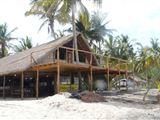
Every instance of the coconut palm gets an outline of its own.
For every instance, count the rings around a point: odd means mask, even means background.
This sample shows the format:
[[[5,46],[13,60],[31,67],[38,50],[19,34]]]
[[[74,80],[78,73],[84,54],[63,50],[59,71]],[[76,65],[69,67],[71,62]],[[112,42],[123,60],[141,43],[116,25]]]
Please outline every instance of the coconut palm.
[[[147,90],[145,94],[144,93],[143,101],[145,101],[145,99],[150,89],[150,88],[154,86],[154,87],[159,85],[160,81],[159,76],[160,78],[159,74],[160,68],[159,60],[160,60],[158,56],[159,52],[159,44],[157,39],[152,39],[151,42],[151,47],[145,47],[140,44],[138,44],[140,47],[140,49],[138,49],[138,54],[137,59],[135,65],[135,70],[138,75],[142,78],[146,80],[147,84]]]
[[[91,29],[89,33],[88,34],[88,35],[91,39],[91,41],[96,41],[94,42],[98,43],[100,53],[102,53],[102,46],[100,46],[104,43],[105,39],[104,37],[107,35],[111,35],[113,31],[113,29],[107,29],[106,26],[110,21],[105,22],[105,18],[107,17],[102,15],[98,12],[94,12],[94,13],[91,17],[91,26],[90,30]]]
[[[44,25],[47,24],[48,24],[48,32],[49,34],[51,30],[51,34],[54,38],[55,40],[56,38],[56,37],[54,29],[54,23],[57,18],[57,12],[54,10],[57,10],[59,5],[61,1],[58,0],[54,0],[46,2],[41,0],[34,0],[31,2],[31,6],[30,10],[25,13],[26,16],[28,16],[32,15],[40,17],[40,19],[44,20],[39,29],[40,31]],[[51,6],[53,4],[50,2],[54,2],[54,6],[51,7],[54,7],[55,7],[53,11],[50,11],[50,14],[48,14],[48,10]]]
[[[87,38],[88,41],[92,48],[98,47],[97,48],[100,50],[97,50],[102,52],[102,46],[101,46],[105,39],[106,35],[108,35],[108,36],[112,34],[113,29],[107,29],[106,26],[109,22],[110,21],[105,22],[105,20],[106,16],[98,14],[100,13],[98,12],[94,12],[92,16],[91,14],[91,17],[89,17],[82,13],[80,13],[79,18],[79,20],[76,20],[76,29],[77,31],[82,33],[85,38]],[[72,29],[70,28],[66,31],[71,32],[72,32]],[[99,46],[95,44],[95,43],[99,43]]]
[[[124,59],[129,60],[127,59],[131,59],[132,60],[135,56],[135,54],[133,50],[133,46],[130,42],[129,38],[126,34],[126,37],[125,35],[121,35],[116,37],[110,36],[108,40],[105,41],[105,54],[109,55],[113,57]]]
[[[32,48],[33,46],[31,38],[30,39],[27,35],[26,38],[22,38],[21,41],[18,42],[21,44],[17,45],[14,45],[13,50],[16,52],[20,52],[24,50]]]
[[[1,52],[1,56],[0,57],[5,57],[7,54],[7,48],[8,50],[11,46],[10,41],[18,38],[15,38],[11,37],[11,35],[17,28],[12,29],[14,30],[8,31],[8,27],[6,23],[5,24],[1,24],[0,27],[0,38]]]

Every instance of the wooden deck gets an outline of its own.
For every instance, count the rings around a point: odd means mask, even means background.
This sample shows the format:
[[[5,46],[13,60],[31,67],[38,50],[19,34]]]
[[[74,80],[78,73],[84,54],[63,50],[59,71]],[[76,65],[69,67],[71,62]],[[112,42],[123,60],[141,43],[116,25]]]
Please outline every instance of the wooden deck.
[[[93,66],[89,64],[82,63],[76,64],[78,63],[67,63],[63,61],[60,61],[59,63],[61,71],[82,71],[80,72],[87,71],[85,72],[89,71],[89,70],[91,66],[94,73],[99,73],[100,75],[100,73],[104,74],[105,73],[109,70],[109,74],[126,74],[126,72],[129,73],[131,73],[131,71],[121,70],[114,69],[110,69],[106,67],[97,66]],[[32,67],[31,70],[36,71],[37,69],[38,67],[41,72],[41,70],[46,71],[44,70],[49,71],[56,71],[57,67],[57,62],[53,62],[55,63],[46,64],[38,65]]]

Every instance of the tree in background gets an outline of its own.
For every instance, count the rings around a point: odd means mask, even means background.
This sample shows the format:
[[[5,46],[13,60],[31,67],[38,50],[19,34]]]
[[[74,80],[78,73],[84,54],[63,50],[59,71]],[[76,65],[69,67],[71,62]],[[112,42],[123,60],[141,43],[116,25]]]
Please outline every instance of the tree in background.
[[[116,37],[111,36],[110,35],[108,40],[105,40],[105,54],[112,57],[119,58],[127,60],[133,60],[134,56],[135,58],[136,53],[134,53],[134,49],[132,43],[131,45],[131,41],[130,41],[128,36],[126,35],[120,35]]]
[[[102,47],[103,49],[102,44],[104,43],[105,39],[105,37],[112,34],[113,30],[114,29],[107,29],[106,26],[109,22],[110,21],[105,22],[106,18],[106,15],[102,15],[98,12],[94,12],[92,16],[91,14],[91,18],[90,15],[86,16],[86,14],[81,13],[79,14],[79,18],[80,19],[76,20],[76,30],[81,33],[83,34],[83,35],[88,41],[91,47],[95,49],[98,49],[98,53],[102,53]],[[70,28],[66,31],[71,32],[72,32],[72,28]]]
[[[31,6],[30,10],[25,13],[26,16],[28,16],[32,15],[37,16],[41,19],[44,20],[39,29],[40,31],[42,27],[46,24],[48,24],[48,32],[49,34],[51,30],[51,34],[54,38],[55,39],[56,39],[54,27],[54,23],[56,19],[57,21],[58,17],[57,10],[59,5],[61,2],[61,0],[52,0],[48,1],[50,0],[46,1],[38,0],[34,0],[31,2]],[[48,15],[48,10],[49,10],[51,6],[55,8],[51,11],[51,9],[49,14]],[[65,22],[67,21],[62,21]]]
[[[15,45],[13,46],[13,50],[16,52],[21,52],[28,49],[32,48],[33,46],[31,38],[30,39],[27,35],[26,38],[22,38],[21,41],[19,41],[20,44],[19,45]]]
[[[159,57],[160,51],[159,51],[160,49],[158,39],[151,39],[151,47],[144,47],[142,44],[138,43],[138,44],[140,47],[140,49],[138,49],[137,54],[135,65],[135,70],[136,74],[140,76],[142,78],[146,80],[147,84],[147,90],[145,94],[144,93],[143,101],[145,101],[145,99],[149,91],[152,87],[157,88],[158,88],[159,85],[160,87],[160,62],[159,64],[160,59]]]
[[[8,27],[6,23],[3,24],[1,24],[0,27],[0,41],[1,49],[1,53],[0,57],[5,57],[7,55],[8,51],[8,50],[11,46],[10,41],[17,39],[18,38],[14,38],[13,39],[12,34],[17,28],[12,29],[14,30],[8,31]]]

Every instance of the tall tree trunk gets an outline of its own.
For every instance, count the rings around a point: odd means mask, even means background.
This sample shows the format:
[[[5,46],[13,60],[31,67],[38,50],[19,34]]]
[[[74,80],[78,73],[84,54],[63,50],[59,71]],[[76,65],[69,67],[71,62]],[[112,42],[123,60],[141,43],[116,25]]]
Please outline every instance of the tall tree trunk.
[[[149,79],[145,79],[147,80],[147,90],[144,94],[143,99],[144,102],[146,99],[147,94],[148,95],[150,89],[150,85],[148,84],[150,84]]]
[[[50,24],[51,34],[54,38],[55,40],[56,38],[56,36],[54,30],[54,19],[52,20],[50,20]]]
[[[72,19],[73,33],[73,38],[74,44],[76,55],[76,62],[79,63],[79,58],[78,51],[78,47],[77,42],[78,44],[77,40],[76,31],[75,16],[75,0],[73,0],[72,11]]]
[[[5,44],[3,42],[2,44],[1,48],[2,46],[1,50],[2,52],[1,57],[5,57]]]
[[[79,59],[78,50],[78,46],[77,42],[78,44],[77,39],[76,30],[75,17],[75,9],[76,11],[75,4],[76,6],[75,0],[73,0],[72,7],[72,20],[73,34],[73,44],[75,45],[73,45],[75,49],[76,63],[79,64]],[[82,85],[81,74],[78,70],[79,85],[79,87],[78,85],[80,92],[82,89]]]
[[[101,54],[101,42],[99,40],[99,54]]]

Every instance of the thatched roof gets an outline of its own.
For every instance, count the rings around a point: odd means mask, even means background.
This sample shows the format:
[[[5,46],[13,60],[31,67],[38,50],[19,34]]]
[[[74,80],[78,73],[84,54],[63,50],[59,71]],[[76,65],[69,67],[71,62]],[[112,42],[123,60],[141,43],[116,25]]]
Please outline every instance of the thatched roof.
[[[73,36],[71,35],[67,36],[66,36],[58,39],[41,45],[24,51],[22,52],[17,53],[13,55],[8,56],[1,59],[0,60],[0,75],[10,74],[11,73],[15,73],[27,70],[29,68],[32,66],[31,58],[31,54],[33,54],[35,60],[39,60],[41,58],[47,53],[54,50],[55,49],[59,46],[66,43],[71,40],[72,40]]]

